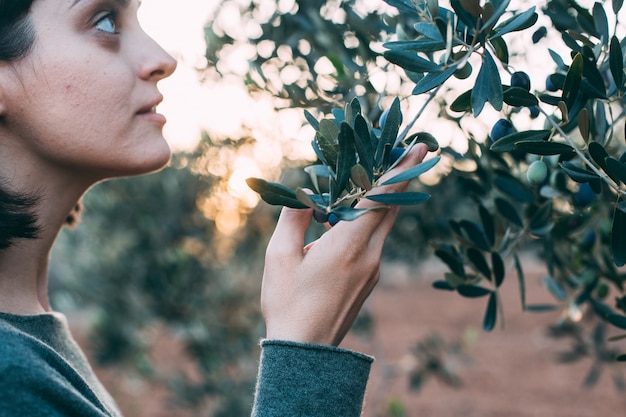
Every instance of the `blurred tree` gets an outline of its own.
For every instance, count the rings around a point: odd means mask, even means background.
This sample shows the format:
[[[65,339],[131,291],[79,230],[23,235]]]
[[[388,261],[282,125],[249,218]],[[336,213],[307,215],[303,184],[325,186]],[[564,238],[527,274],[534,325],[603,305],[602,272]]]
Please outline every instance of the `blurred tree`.
[[[208,398],[213,400],[210,404],[211,415],[246,415],[251,404],[258,357],[257,342],[263,332],[257,306],[264,245],[273,223],[273,213],[268,213],[270,219],[252,221],[237,234],[225,237],[216,231],[215,222],[208,220],[198,208],[197,200],[211,194],[219,179],[209,175],[198,175],[205,146],[219,147],[206,138],[196,154],[176,154],[171,166],[156,174],[98,184],[85,198],[86,214],[83,224],[74,231],[64,231],[55,246],[53,259],[66,260],[51,264],[52,302],[58,308],[92,312],[93,325],[89,340],[100,364],[115,364],[164,382],[172,388],[175,405],[203,409]],[[180,363],[192,362],[194,371],[190,373],[181,368],[177,374],[158,375],[159,364],[152,364],[147,354],[152,348],[151,329],[166,329],[167,334],[184,347],[188,360]],[[233,262],[232,259],[247,259],[247,262]],[[232,143],[221,146],[238,146]]]

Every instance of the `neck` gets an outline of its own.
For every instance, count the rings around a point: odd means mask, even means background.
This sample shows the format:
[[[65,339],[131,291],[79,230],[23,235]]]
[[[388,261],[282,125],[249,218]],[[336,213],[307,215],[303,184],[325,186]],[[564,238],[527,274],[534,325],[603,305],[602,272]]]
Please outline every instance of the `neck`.
[[[34,193],[39,197],[34,211],[39,229],[39,236],[35,239],[20,239],[15,241],[13,246],[0,252],[0,311],[17,314],[34,314],[50,311],[48,299],[48,267],[50,251],[55,240],[68,215],[86,190],[103,177],[88,170],[84,171],[56,163],[54,159],[42,157],[36,147],[32,146],[33,141],[14,134],[5,124],[5,130],[0,119],[0,179],[11,188],[11,191],[30,194]]]
[[[61,227],[82,193],[78,192],[70,193],[66,191],[65,195],[59,194],[57,198],[48,197],[54,194],[48,190],[47,195],[43,195],[36,210],[39,224],[41,229],[38,238],[17,240],[13,246],[0,252],[0,311],[8,313],[26,315],[47,312],[51,310],[48,298],[48,263],[50,251]]]

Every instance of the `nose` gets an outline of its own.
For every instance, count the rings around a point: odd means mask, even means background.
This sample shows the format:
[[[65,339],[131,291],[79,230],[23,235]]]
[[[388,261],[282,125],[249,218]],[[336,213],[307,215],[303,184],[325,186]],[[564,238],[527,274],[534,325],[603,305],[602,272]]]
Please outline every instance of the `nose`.
[[[145,35],[145,42],[143,48],[141,49],[143,58],[141,61],[139,69],[139,77],[144,80],[148,81],[157,82],[172,75],[177,66],[176,60],[151,38],[147,35]]]

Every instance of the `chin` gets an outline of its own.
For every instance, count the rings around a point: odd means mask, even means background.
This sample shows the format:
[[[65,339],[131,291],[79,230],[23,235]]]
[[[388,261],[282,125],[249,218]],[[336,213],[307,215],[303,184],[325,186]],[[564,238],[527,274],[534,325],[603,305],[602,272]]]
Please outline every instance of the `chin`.
[[[111,172],[105,176],[112,178],[133,176],[147,174],[158,171],[165,167],[169,162],[171,158],[171,151],[169,146],[165,140],[163,139],[156,143],[152,142],[148,145],[142,147],[133,153],[132,157],[126,159],[125,163],[119,165]]]
[[[138,175],[145,174],[161,170],[163,168],[168,164],[171,158],[171,149],[165,140],[162,140],[158,147],[152,147],[149,152],[145,153],[141,156],[145,157],[141,166],[138,166],[138,171],[135,173],[130,174],[132,175]]]

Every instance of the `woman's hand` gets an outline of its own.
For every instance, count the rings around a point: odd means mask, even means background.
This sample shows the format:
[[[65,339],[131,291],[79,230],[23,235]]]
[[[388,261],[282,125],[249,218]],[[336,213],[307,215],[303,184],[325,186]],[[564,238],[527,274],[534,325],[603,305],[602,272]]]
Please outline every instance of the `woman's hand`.
[[[312,219],[312,210],[283,208],[277,226],[267,248],[261,298],[261,306],[267,329],[266,338],[338,346],[352,325],[364,302],[375,286],[379,278],[379,267],[383,245],[395,221],[399,207],[393,206],[388,209],[372,211],[353,221],[342,221],[323,234],[318,240],[304,247],[304,234]],[[408,168],[421,162],[427,153],[426,145],[420,144],[413,149],[395,169],[385,175],[389,178]],[[407,188],[407,182],[376,188],[376,193],[400,192]],[[363,198],[356,206],[362,208],[381,205]]]

